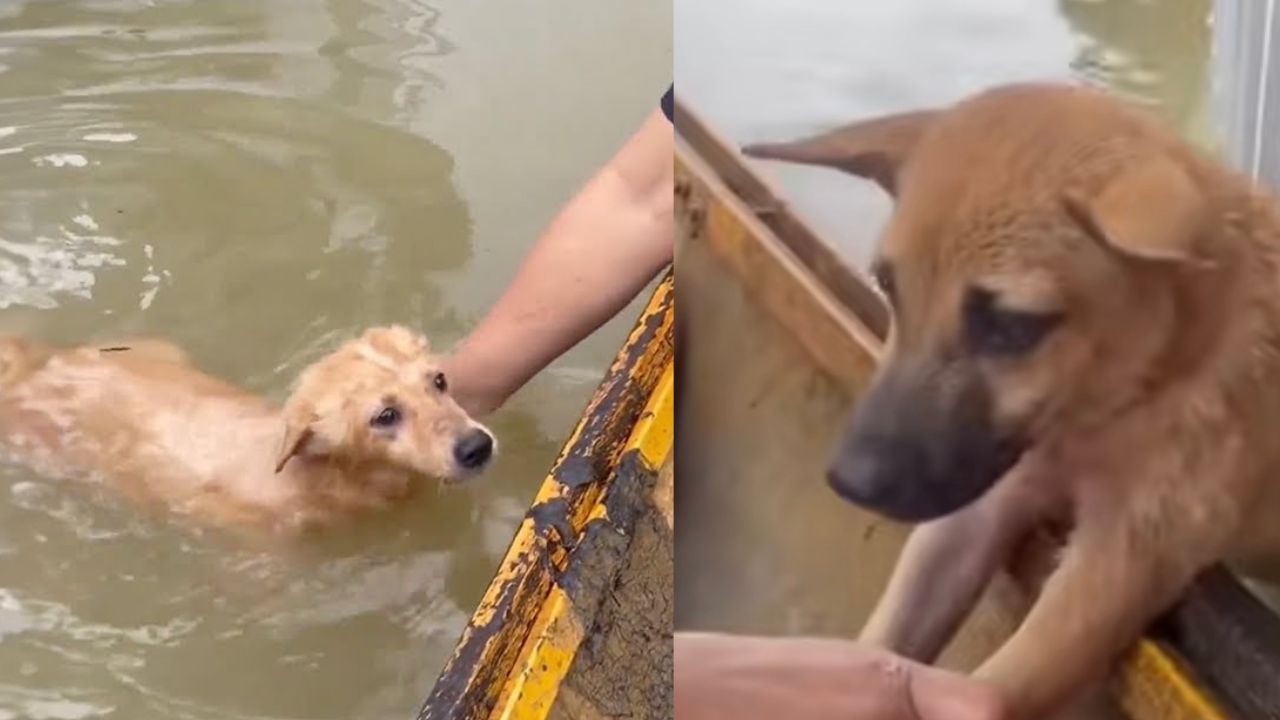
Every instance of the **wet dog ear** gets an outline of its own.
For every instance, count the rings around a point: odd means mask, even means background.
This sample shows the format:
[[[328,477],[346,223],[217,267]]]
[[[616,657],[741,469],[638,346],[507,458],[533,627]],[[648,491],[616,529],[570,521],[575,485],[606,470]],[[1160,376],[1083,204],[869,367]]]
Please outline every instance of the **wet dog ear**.
[[[920,139],[939,115],[939,111],[925,110],[887,116],[871,120],[859,122],[808,138],[789,142],[756,144],[743,147],[743,154],[752,157],[831,167],[875,182],[892,196],[896,196],[899,172]]]
[[[1206,197],[1184,168],[1166,155],[1155,155],[1135,161],[1107,183],[1098,194],[1090,198],[1069,194],[1065,200],[1066,210],[1092,236],[1107,246],[1131,258],[1159,262],[1206,265],[1210,262],[1198,256],[1196,244],[1208,225],[1210,208]]]
[[[281,472],[290,459],[301,452],[314,435],[313,425],[317,418],[314,411],[309,407],[291,403],[286,406],[283,416],[284,428],[282,440],[275,464],[275,473]]]

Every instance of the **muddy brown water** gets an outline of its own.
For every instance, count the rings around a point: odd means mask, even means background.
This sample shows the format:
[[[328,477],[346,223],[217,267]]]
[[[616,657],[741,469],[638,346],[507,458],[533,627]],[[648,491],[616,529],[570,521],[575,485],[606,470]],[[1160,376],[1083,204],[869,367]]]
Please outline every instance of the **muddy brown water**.
[[[565,200],[649,112],[671,79],[670,3],[427,3],[420,0],[37,0],[0,3],[0,329],[68,342],[120,334],[155,333],[180,341],[210,371],[278,398],[298,368],[367,324],[395,321],[419,327],[444,349],[457,340],[495,298],[529,244]],[[52,481],[9,466],[0,474],[0,719],[77,720],[92,718],[405,718],[416,710],[491,576],[542,476],[640,307],[636,306],[550,369],[492,420],[503,454],[487,478],[464,490],[425,492],[418,502],[290,554],[253,548],[130,506],[89,485]]]

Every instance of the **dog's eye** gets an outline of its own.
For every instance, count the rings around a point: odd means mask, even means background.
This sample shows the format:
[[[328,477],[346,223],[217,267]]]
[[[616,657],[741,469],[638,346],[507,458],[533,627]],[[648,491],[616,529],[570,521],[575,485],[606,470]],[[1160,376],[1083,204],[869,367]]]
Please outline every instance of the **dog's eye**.
[[[974,289],[967,295],[965,307],[965,331],[966,341],[972,351],[982,354],[1001,356],[1014,356],[1026,354],[1035,349],[1053,329],[1059,325],[1063,317],[1062,313],[1045,313],[1011,310],[998,307],[994,294],[982,289]]]
[[[448,389],[448,383],[444,373],[437,372],[432,379],[433,386],[440,392],[446,392]]]
[[[386,428],[393,427],[399,423],[402,417],[400,411],[394,407],[385,407],[380,411],[370,420],[370,424],[375,427]]]

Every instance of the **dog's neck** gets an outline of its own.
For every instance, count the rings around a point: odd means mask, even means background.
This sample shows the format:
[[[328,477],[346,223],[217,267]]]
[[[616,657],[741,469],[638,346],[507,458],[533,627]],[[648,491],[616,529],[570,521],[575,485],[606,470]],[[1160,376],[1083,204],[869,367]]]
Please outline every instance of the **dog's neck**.
[[[348,458],[321,453],[303,452],[290,459],[277,475],[283,481],[303,494],[344,495],[353,487],[375,488],[383,498],[406,494],[413,478],[413,473],[384,463],[355,461]]]
[[[415,485],[413,473],[386,463],[362,461],[305,447],[275,473],[274,466],[282,437],[285,422],[278,411],[252,422],[252,439],[240,438],[253,451],[243,453],[244,461],[253,465],[243,475],[252,479],[243,489],[246,503],[255,503],[255,496],[266,495],[290,497],[300,505],[337,510],[381,506],[394,499],[407,496]]]

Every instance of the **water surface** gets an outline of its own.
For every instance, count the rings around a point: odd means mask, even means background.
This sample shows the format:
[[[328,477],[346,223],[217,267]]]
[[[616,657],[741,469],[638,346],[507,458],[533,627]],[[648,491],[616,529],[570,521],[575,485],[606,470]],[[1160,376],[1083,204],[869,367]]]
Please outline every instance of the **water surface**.
[[[278,398],[298,369],[365,325],[395,321],[423,329],[442,350],[458,339],[496,297],[530,242],[566,199],[641,121],[670,81],[670,8],[664,3],[529,2],[512,4],[329,0],[37,0],[0,4],[0,329],[66,342],[138,333],[166,335],[184,345],[210,371]],[[630,312],[564,358],[493,419],[504,453],[489,477],[469,489],[425,493],[421,501],[293,554],[251,548],[122,503],[96,487],[50,480],[7,466],[0,481],[0,718],[404,718],[416,709],[484,588],[547,466],[635,315]]]

